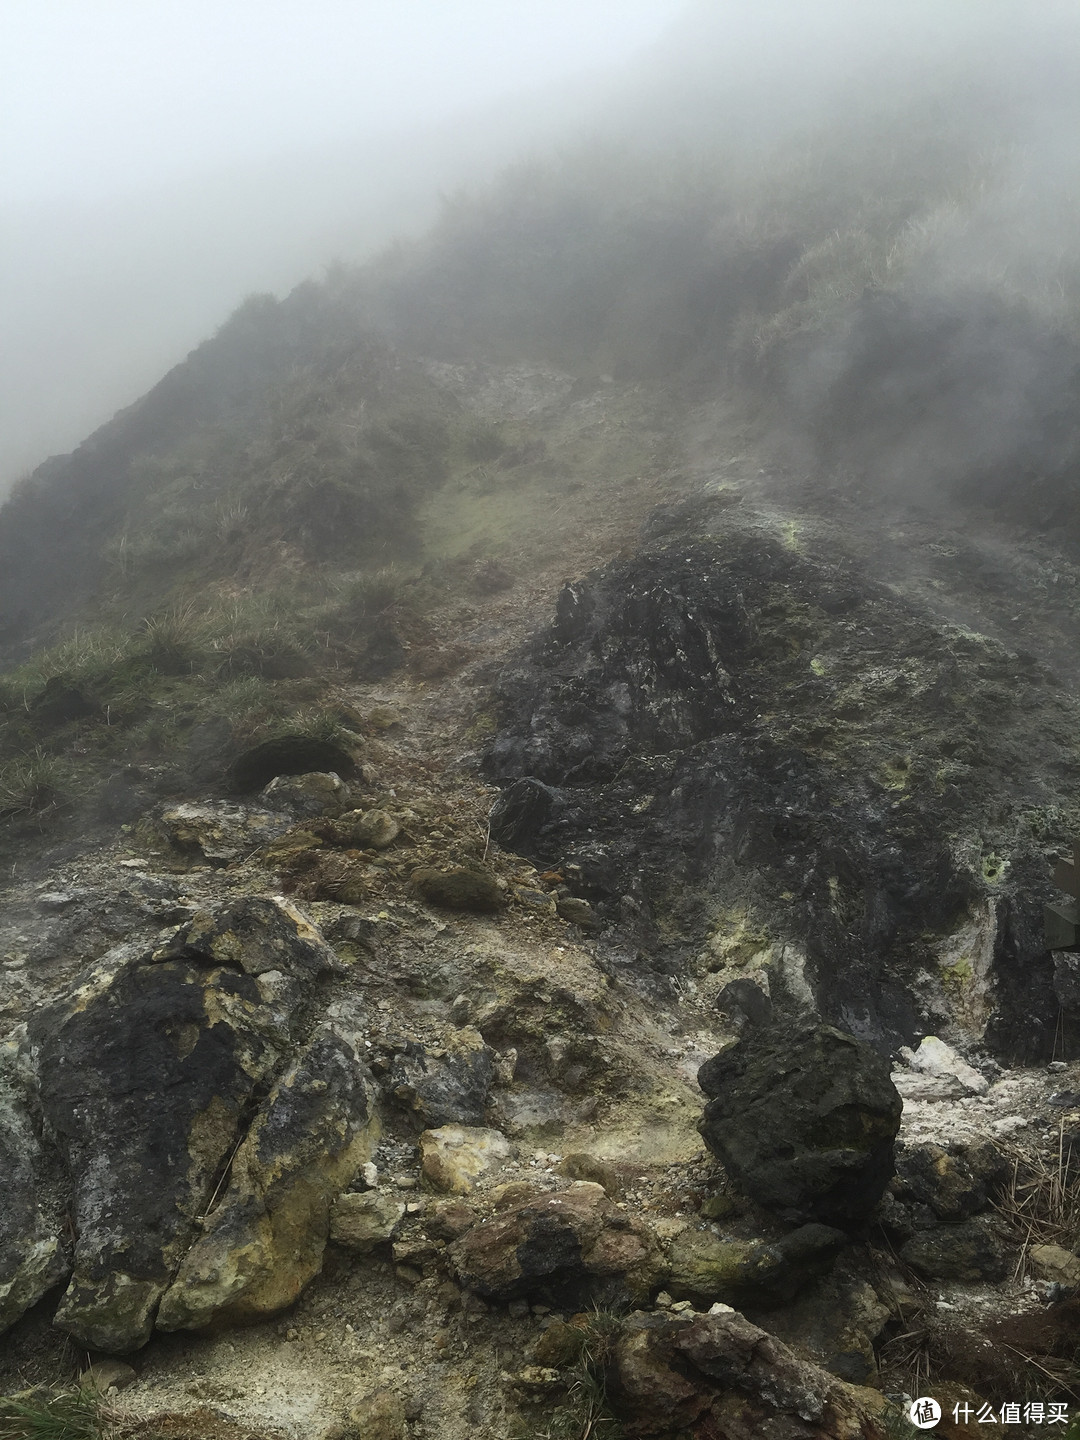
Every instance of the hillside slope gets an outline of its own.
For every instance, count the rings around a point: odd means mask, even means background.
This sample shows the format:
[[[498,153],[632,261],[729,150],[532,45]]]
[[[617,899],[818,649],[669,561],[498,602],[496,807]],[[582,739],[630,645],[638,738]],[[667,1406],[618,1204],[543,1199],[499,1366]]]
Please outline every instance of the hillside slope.
[[[534,1435],[852,1440],[900,1433],[894,1395],[935,1393],[956,1406],[1064,1405],[1077,1393],[1075,1318],[1080,989],[1074,955],[1047,950],[1042,910],[1080,823],[1077,331],[1072,248],[1035,249],[1013,269],[953,263],[999,222],[1031,86],[972,92],[945,69],[866,111],[854,145],[849,109],[766,129],[742,148],[593,147],[517,167],[487,194],[453,199],[428,239],[275,299],[257,296],[144,398],[66,458],[50,462],[0,512],[0,593],[9,666],[0,677],[0,1147],[13,1199],[0,1216],[0,1384],[46,1410],[92,1359],[133,1388],[102,1420],[111,1435],[506,1440]]]

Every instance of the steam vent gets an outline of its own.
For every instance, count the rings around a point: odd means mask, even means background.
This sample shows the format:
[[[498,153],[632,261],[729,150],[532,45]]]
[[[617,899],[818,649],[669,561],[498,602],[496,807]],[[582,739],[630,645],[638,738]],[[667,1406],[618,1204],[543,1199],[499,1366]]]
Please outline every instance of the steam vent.
[[[46,0],[10,17],[4,257],[12,281],[0,446],[0,1440],[847,1440],[1080,1433],[1080,149],[1080,20],[1073,6],[926,0],[657,0],[391,6],[386,0],[87,7],[93,23]]]

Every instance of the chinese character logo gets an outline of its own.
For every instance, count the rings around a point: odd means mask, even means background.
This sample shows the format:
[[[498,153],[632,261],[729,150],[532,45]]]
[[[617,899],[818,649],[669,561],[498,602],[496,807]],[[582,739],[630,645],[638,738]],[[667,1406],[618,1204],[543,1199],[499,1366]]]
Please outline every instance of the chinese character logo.
[[[920,1397],[912,1402],[909,1408],[909,1414],[911,1422],[917,1429],[931,1429],[937,1426],[941,1418],[942,1412],[941,1407],[936,1400],[930,1397]]]

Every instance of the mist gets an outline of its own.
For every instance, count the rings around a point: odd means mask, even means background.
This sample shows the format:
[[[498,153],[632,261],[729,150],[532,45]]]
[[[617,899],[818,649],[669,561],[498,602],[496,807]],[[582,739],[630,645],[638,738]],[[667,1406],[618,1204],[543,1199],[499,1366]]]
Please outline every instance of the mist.
[[[6,16],[0,74],[0,159],[5,179],[0,221],[3,327],[0,342],[0,492],[47,455],[68,450],[209,334],[251,291],[282,293],[334,260],[360,260],[395,238],[421,232],[436,215],[440,194],[483,182],[522,151],[555,144],[586,122],[610,73],[660,33],[680,8],[678,0],[503,5],[487,0],[448,7],[427,0],[357,6],[333,0],[313,4],[143,5],[117,0],[92,7],[48,0]]]
[[[743,307],[749,346],[783,374],[793,409],[814,412],[841,382],[859,347],[852,307],[866,288],[915,292],[932,309],[973,288],[1024,302],[1053,329],[1076,315],[1080,22],[1068,4],[905,0],[870,7],[851,0],[791,0],[504,5],[482,0],[448,11],[423,0],[404,5],[286,4],[146,8],[116,0],[93,12],[55,0],[11,21],[3,68],[7,183],[0,240],[5,292],[0,362],[0,491],[46,455],[68,449],[206,338],[250,292],[282,293],[334,261],[361,262],[395,239],[421,235],[438,217],[442,198],[463,188],[477,194],[512,160],[556,154],[588,140],[637,157],[642,190],[691,163],[710,171],[713,251],[740,226],[751,244],[789,257],[777,294]],[[1022,359],[1000,371],[978,408],[1003,425],[1024,375],[1037,384],[1041,365]],[[964,451],[963,424],[919,440],[920,451],[947,443]]]

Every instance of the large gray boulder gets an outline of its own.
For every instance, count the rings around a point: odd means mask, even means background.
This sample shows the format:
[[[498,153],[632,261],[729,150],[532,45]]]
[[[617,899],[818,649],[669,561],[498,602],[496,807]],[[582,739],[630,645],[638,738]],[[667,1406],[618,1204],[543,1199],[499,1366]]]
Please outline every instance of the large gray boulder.
[[[894,1172],[894,1140],[899,1129],[902,1101],[891,1080],[888,1063],[857,1038],[810,1018],[749,1030],[740,1041],[701,1066],[698,1079],[709,1100],[698,1128],[737,1186],[760,1205],[795,1223],[815,1221],[849,1230],[866,1222]]]

